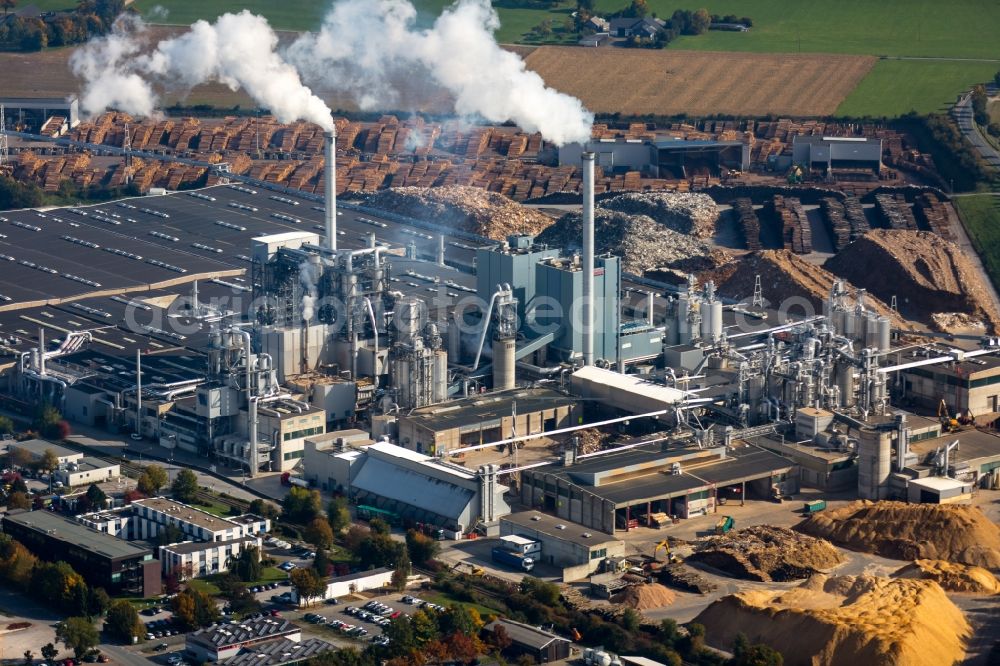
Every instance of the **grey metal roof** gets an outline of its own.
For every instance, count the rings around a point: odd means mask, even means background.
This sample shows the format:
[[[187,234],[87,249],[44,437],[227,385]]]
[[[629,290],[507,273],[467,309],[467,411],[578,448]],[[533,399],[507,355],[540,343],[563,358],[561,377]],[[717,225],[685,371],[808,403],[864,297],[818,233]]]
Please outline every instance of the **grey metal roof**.
[[[68,456],[79,455],[79,452],[67,448],[42,439],[32,439],[19,442],[10,442],[9,446],[26,450],[33,455],[42,456],[46,450],[50,450],[58,457],[64,457]]]
[[[167,552],[182,554],[187,554],[239,543],[252,542],[256,543],[258,541],[257,537],[242,537],[238,539],[223,541],[208,541],[184,542],[172,544],[163,547]]]
[[[617,454],[595,457],[575,465],[554,470],[553,474],[566,479],[591,493],[620,505],[643,501],[683,496],[693,491],[714,485],[726,485],[759,478],[795,467],[795,462],[754,445],[734,447],[728,450],[725,458],[706,464],[700,464],[689,468],[682,462],[683,473],[678,475],[654,471],[648,474],[631,478],[627,480],[595,487],[578,483],[573,476],[582,472],[592,473],[662,460],[667,464],[670,458],[684,452],[684,448],[659,451],[659,444],[655,444],[646,449],[635,449]]]
[[[70,546],[78,547],[115,559],[141,556],[153,553],[150,549],[105,533],[94,530],[68,519],[44,510],[8,513],[3,519],[4,524],[11,522],[44,533],[50,538],[59,540]]]
[[[485,630],[493,631],[498,626],[502,626],[512,641],[516,644],[539,650],[543,649],[554,641],[570,642],[569,640],[523,623],[517,622],[507,619],[500,618],[484,626]]]
[[[224,648],[251,640],[271,637],[277,638],[300,631],[299,627],[282,618],[268,616],[238,623],[226,624],[204,628],[188,635],[187,640],[219,650]]]
[[[293,663],[316,656],[328,650],[333,650],[337,647],[318,638],[310,638],[300,642],[296,642],[286,639],[272,641],[241,650],[237,655],[220,663],[224,666],[281,666],[285,664]]]
[[[618,541],[614,536],[607,533],[585,528],[576,523],[537,511],[518,512],[501,518],[501,522],[507,522],[515,526],[515,533],[519,527],[529,532],[534,532],[589,548],[596,547],[611,541]]]
[[[472,397],[452,402],[443,407],[439,405],[415,410],[409,415],[401,418],[408,420],[435,431],[445,430],[469,424],[478,424],[481,420],[506,418],[511,416],[514,402],[519,415],[574,405],[575,399],[562,393],[548,389],[520,389],[503,393]]]
[[[360,490],[455,520],[459,518],[473,499],[473,492],[466,488],[392,464],[384,460],[369,456],[352,483],[352,489]]]

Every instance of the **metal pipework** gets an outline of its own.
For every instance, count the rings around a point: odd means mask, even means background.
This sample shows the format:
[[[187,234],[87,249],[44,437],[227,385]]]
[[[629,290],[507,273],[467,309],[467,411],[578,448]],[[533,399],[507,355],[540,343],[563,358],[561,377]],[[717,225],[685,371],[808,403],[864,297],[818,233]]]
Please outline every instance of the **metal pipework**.
[[[325,247],[334,252],[337,248],[337,214],[336,207],[335,142],[336,138],[334,130],[325,133],[324,146],[325,167],[324,172],[325,207],[325,231],[327,238]]]
[[[584,152],[582,156],[583,174],[582,228],[583,232],[583,299],[582,320],[583,362],[585,366],[593,365],[594,356],[593,341],[594,311],[594,209],[595,205],[594,192],[595,187],[594,182],[595,156],[594,152]]]

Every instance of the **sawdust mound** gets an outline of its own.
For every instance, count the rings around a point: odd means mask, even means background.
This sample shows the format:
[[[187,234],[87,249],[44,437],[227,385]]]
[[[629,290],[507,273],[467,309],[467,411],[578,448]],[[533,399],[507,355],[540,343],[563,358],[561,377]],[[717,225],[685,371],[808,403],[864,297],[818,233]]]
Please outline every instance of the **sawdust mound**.
[[[1000,314],[978,272],[957,245],[931,232],[900,230],[871,230],[824,263],[824,268],[885,300],[896,294],[901,312],[910,319],[932,322],[934,312],[961,312],[980,320],[995,330],[1000,330]]]
[[[716,223],[719,216],[718,206],[712,198],[705,194],[666,192],[650,192],[646,193],[626,193],[600,202],[600,208],[635,215],[645,215],[670,229],[702,239],[709,239],[714,236]]]
[[[841,554],[826,540],[804,535],[787,528],[762,525],[733,531],[725,535],[712,537],[698,547],[688,560],[701,562],[737,578],[767,582],[803,579],[821,571],[836,566],[843,561]]]
[[[896,572],[896,576],[904,578],[929,579],[937,582],[945,591],[964,593],[990,595],[1000,593],[1000,582],[992,573],[980,567],[953,563],[942,560],[934,560],[920,559]]]
[[[536,235],[551,224],[552,220],[549,216],[521,205],[504,196],[478,188],[465,186],[447,186],[430,188],[407,187],[382,190],[367,197],[365,202],[367,206],[485,236],[494,240],[505,240],[509,235],[522,233]]]
[[[707,243],[659,224],[648,215],[632,215],[597,207],[595,211],[595,247],[597,253],[611,253],[621,258],[622,271],[640,275],[647,271],[660,268],[672,268],[689,272],[709,270],[729,260],[729,255],[719,250],[715,250]],[[576,213],[568,213],[538,236],[538,241],[555,247],[580,248],[582,241],[582,216]]]
[[[625,591],[612,598],[613,602],[638,610],[645,610],[659,608],[672,604],[676,599],[676,593],[657,583],[627,587]]]
[[[960,662],[964,656],[964,641],[970,634],[970,628],[963,615],[935,581],[888,579],[869,576],[828,578],[819,574],[791,591],[753,591],[727,596],[711,604],[695,621],[705,626],[707,642],[716,647],[730,647],[738,633],[743,633],[753,642],[765,642],[783,654],[785,666],[839,666],[845,664],[863,664],[867,666],[942,666]]]
[[[804,533],[823,538],[850,549],[877,554],[888,558],[908,560],[925,559],[938,559],[992,569],[1000,568],[1000,528],[986,517],[978,507],[955,505],[910,504],[885,501],[856,501],[844,507],[814,514],[795,527]]]
[[[806,261],[788,250],[765,250],[753,253],[734,263],[735,269],[727,274],[716,275],[717,284],[721,294],[735,298],[748,298],[753,294],[756,276],[760,274],[764,298],[776,309],[786,299],[805,299],[813,305],[815,312],[820,313],[836,278],[832,273]],[[881,315],[891,317],[897,324],[901,323],[899,317],[883,302],[868,295],[865,301],[867,307]]]

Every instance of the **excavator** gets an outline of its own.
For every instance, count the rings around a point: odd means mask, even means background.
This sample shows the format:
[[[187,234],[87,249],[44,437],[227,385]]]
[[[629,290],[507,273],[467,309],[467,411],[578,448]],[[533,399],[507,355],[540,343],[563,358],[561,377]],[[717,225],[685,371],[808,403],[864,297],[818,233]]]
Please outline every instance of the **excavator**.
[[[657,543],[655,546],[653,554],[653,561],[656,562],[659,550],[663,549],[667,557],[667,563],[681,563],[681,558],[675,554],[672,553],[667,538]]]
[[[943,433],[951,433],[959,430],[960,426],[959,420],[951,416],[947,405],[944,399],[942,398],[939,404],[937,414],[941,424]]]

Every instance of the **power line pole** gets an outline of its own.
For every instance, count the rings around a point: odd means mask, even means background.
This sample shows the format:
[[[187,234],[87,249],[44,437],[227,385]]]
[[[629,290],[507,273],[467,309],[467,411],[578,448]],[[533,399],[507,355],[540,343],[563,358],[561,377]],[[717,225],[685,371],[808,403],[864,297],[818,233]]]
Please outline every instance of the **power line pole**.
[[[123,148],[125,155],[125,162],[123,183],[128,184],[131,182],[132,174],[132,156],[131,135],[128,123],[126,122],[124,126],[124,131]]]
[[[5,107],[0,104],[0,169],[8,165],[9,161],[9,152],[8,139],[5,116]]]

